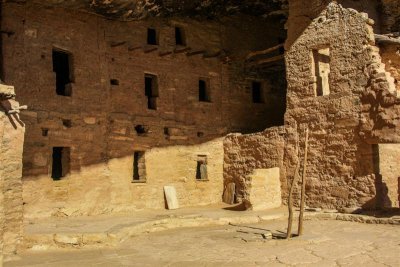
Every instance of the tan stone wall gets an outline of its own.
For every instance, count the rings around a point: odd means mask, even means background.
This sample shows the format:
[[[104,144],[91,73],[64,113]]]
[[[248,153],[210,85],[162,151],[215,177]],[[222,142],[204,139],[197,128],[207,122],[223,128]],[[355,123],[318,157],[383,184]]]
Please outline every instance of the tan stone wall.
[[[399,208],[399,197],[400,167],[399,163],[400,161],[400,144],[378,144],[379,158],[379,172],[381,176],[383,189],[383,193],[382,199],[383,203],[383,207],[388,208]]]
[[[372,146],[360,139],[357,133],[357,127],[359,123],[359,115],[361,111],[359,94],[367,84],[368,77],[359,66],[367,66],[371,60],[365,43],[371,38],[366,18],[355,11],[343,8],[337,4],[331,3],[311,21],[305,22],[303,31],[300,35],[294,32],[288,38],[286,59],[288,82],[288,110],[285,117],[287,126],[296,129],[300,134],[302,129],[306,124],[310,129],[309,156],[307,176],[307,205],[314,206],[332,207],[365,205],[374,201],[375,189]],[[330,72],[329,77],[330,95],[316,96],[312,85],[313,73],[311,66],[311,52],[315,49],[330,47]],[[292,137],[286,146],[295,147],[295,142]],[[298,5],[292,5],[306,14],[308,11]],[[287,162],[287,168],[293,170],[294,165]],[[301,152],[303,149],[303,137],[300,136]],[[296,27],[292,22],[289,18],[289,27]],[[356,56],[348,51],[358,51]],[[295,11],[291,16],[297,16]],[[301,1],[292,1],[298,4]]]
[[[15,255],[22,240],[23,216],[22,183],[22,160],[24,137],[25,128],[23,123],[19,118],[17,114],[11,115],[5,115],[9,107],[18,107],[18,103],[11,99],[4,98],[2,88],[0,88],[0,101],[2,102],[0,106],[0,266],[4,256],[4,261]]]
[[[0,167],[0,266],[2,267],[3,265],[3,260],[4,240],[4,225],[5,221],[4,198],[4,182],[2,176],[3,178],[3,168]],[[2,118],[0,121],[0,140],[3,140],[4,127],[4,123]],[[2,142],[0,142],[0,151],[2,148]]]
[[[249,190],[251,183],[251,176],[255,169],[267,169],[277,167],[280,171],[280,175],[282,192],[286,193],[287,184],[284,164],[284,139],[285,131],[283,127],[271,128],[259,133],[245,135],[233,134],[227,136],[224,141],[224,149],[225,153],[224,160],[224,182],[225,186],[232,182],[234,182],[236,186],[236,197],[239,202],[243,199],[248,199],[250,193]]]
[[[25,216],[30,217],[63,216],[91,215],[107,213],[130,212],[145,209],[161,209],[165,208],[163,185],[174,185],[177,191],[179,203],[181,207],[203,205],[221,202],[223,183],[222,171],[223,155],[222,139],[217,139],[200,145],[186,146],[175,146],[149,149],[145,153],[146,183],[133,183],[133,154],[125,157],[111,159],[106,163],[82,167],[81,171],[72,173],[60,181],[53,181],[47,175],[34,180],[28,180],[24,182],[24,199],[27,203]],[[208,173],[209,181],[196,181],[197,155],[208,155]]]
[[[310,146],[307,176],[307,204],[313,206],[333,207],[352,206],[376,207],[376,178],[378,174],[374,167],[374,153],[371,143],[389,142],[389,140],[398,141],[398,105],[390,90],[390,81],[383,67],[378,51],[374,45],[374,40],[372,22],[367,15],[351,9],[344,8],[334,3],[317,5],[325,9],[319,13],[301,6],[300,1],[292,1],[289,22],[289,34],[286,46],[287,52],[286,56],[288,84],[288,110],[285,117],[286,126],[298,131],[306,125],[310,128]],[[314,49],[330,48],[330,72],[329,77],[330,95],[316,96],[312,87],[313,72],[310,54]],[[296,135],[288,138],[287,151],[294,151]],[[292,171],[295,165],[286,162],[287,168]],[[366,99],[366,94],[370,91],[374,91]],[[311,16],[312,20],[298,14]],[[296,157],[294,153],[289,153],[292,159]],[[296,25],[303,25],[300,30]]]

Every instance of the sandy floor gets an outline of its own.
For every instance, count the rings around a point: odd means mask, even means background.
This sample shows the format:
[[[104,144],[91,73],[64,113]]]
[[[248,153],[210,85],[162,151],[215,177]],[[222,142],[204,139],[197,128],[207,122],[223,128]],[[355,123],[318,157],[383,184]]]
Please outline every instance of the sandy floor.
[[[305,236],[288,241],[276,239],[272,240],[265,240],[262,236],[270,230],[277,234],[285,229],[286,221],[280,220],[255,225],[239,226],[226,226],[202,228],[179,229],[143,235],[129,239],[114,249],[85,250],[33,252],[22,255],[20,260],[6,263],[5,267],[18,266],[145,266],[238,266],[244,267],[251,266],[360,266],[364,267],[371,266],[400,266],[400,227],[392,225],[376,225],[337,221],[324,221],[320,220],[306,221]]]

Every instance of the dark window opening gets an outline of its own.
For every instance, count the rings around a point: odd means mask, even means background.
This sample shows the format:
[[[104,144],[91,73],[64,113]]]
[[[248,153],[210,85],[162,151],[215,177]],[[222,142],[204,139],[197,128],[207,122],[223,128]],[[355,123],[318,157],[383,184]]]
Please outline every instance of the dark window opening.
[[[206,81],[204,80],[199,80],[199,101],[202,102],[211,102],[210,92],[209,91],[209,87]]]
[[[147,102],[148,109],[155,110],[157,109],[157,99],[159,96],[158,89],[157,76],[148,74],[145,74],[145,94],[147,98],[148,101]]]
[[[168,127],[164,127],[164,135],[165,135],[169,136],[170,135],[170,131]]]
[[[204,137],[204,132],[197,132],[197,137],[200,137],[198,138]]]
[[[62,122],[64,127],[69,128],[73,127],[72,126],[72,121],[68,119],[63,119]]]
[[[253,103],[264,103],[264,99],[263,95],[262,84],[261,82],[252,82],[252,97]]]
[[[136,133],[140,136],[144,136],[147,135],[147,134],[149,131],[148,127],[147,127],[143,125],[136,125],[135,128]]]
[[[45,128],[42,128],[42,135],[43,137],[47,137],[48,135],[49,129]]]
[[[283,55],[285,51],[284,46],[281,46],[279,49],[279,54],[282,54]],[[283,44],[285,43],[285,39],[283,38],[278,38],[278,44]]]
[[[207,156],[199,155],[197,159],[196,177],[196,180],[208,180],[207,167]]]
[[[53,180],[59,180],[63,177],[64,177],[69,173],[70,169],[70,148],[64,147],[53,147],[52,158],[52,176]]]
[[[183,28],[177,27],[175,27],[175,41],[176,45],[186,46],[185,34]]]
[[[156,29],[150,28],[148,28],[147,33],[147,44],[150,45],[158,45],[157,38],[157,34]]]
[[[144,182],[146,181],[146,177],[145,158],[145,152],[139,151],[135,151],[137,152],[134,152],[133,173],[133,181],[136,182]]]
[[[115,79],[111,79],[110,82],[111,86],[112,85],[118,86],[119,84],[119,80]]]
[[[52,54],[53,66],[53,71],[56,75],[56,91],[57,95],[66,96],[72,96],[72,89],[71,85],[72,81],[72,56],[70,53],[58,50],[53,50]]]

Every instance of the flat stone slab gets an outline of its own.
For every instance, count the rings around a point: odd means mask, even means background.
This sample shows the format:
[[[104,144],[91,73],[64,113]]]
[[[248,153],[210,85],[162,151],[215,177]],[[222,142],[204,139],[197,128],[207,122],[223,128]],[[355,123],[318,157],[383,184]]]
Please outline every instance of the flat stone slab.
[[[177,209],[179,208],[179,204],[175,187],[173,186],[164,186],[164,190],[167,206],[168,209],[171,210]]]
[[[252,210],[256,211],[274,208],[280,207],[282,203],[281,191],[280,174],[280,168],[271,168],[269,169],[258,169],[254,170],[250,177],[251,184],[249,192],[249,201],[251,205]]]

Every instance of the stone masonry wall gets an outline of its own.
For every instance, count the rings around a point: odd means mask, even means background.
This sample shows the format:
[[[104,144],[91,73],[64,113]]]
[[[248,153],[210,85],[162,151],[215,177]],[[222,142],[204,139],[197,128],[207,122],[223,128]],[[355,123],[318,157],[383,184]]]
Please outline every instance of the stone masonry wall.
[[[163,208],[161,187],[153,188],[150,184],[168,184],[180,179],[182,172],[191,173],[181,160],[175,164],[176,173],[154,178],[149,177],[146,186],[131,183],[133,175],[128,175],[135,151],[150,151],[154,148],[164,149],[172,154],[179,152],[181,146],[186,146],[195,154],[198,149],[208,153],[219,150],[218,139],[233,131],[247,132],[258,131],[276,123],[276,110],[281,109],[284,98],[274,90],[264,90],[265,100],[273,96],[274,101],[252,104],[251,83],[253,79],[265,82],[261,73],[250,73],[238,80],[236,73],[240,71],[240,63],[232,71],[229,65],[232,60],[236,60],[235,51],[241,51],[239,58],[251,51],[261,50],[276,45],[283,34],[272,26],[268,35],[263,35],[264,29],[273,22],[244,16],[237,19],[243,22],[233,25],[228,17],[222,25],[214,21],[200,21],[185,19],[170,19],[156,18],[131,22],[110,21],[96,16],[57,8],[46,8],[29,4],[3,3],[2,29],[15,33],[3,39],[4,71],[6,82],[15,84],[19,98],[31,108],[22,114],[27,127],[24,154],[24,190],[25,212],[27,217],[96,214],[118,211],[131,211],[146,207]],[[52,48],[68,51],[72,55],[73,69],[72,97],[57,95],[55,91],[55,75],[52,69]],[[199,204],[214,203],[222,195],[210,178],[209,182],[182,184],[182,206]],[[70,152],[70,173],[59,181],[52,181],[51,177],[52,147],[68,147]],[[157,110],[147,110],[147,99],[144,92],[144,73],[157,75],[159,95],[157,99]],[[198,102],[198,83],[200,78],[205,79],[211,90],[211,102]],[[175,46],[174,31],[176,26],[183,27],[187,46]],[[158,35],[159,46],[146,45],[147,28],[156,28]],[[157,206],[140,198],[144,194],[147,201],[152,196],[157,196]],[[167,170],[173,163],[165,159],[158,162]],[[246,41],[239,40],[244,34],[257,37]],[[138,133],[134,127],[142,125],[145,133]],[[206,189],[213,195],[201,198]],[[193,192],[193,198],[189,198],[187,192]],[[210,159],[220,156],[210,154]],[[195,179],[190,174],[187,179]]]
[[[285,118],[286,127],[294,129],[307,126],[310,128],[309,158],[307,176],[307,204],[312,206],[333,207],[354,206],[375,207],[377,184],[373,147],[366,139],[364,135],[359,133],[363,121],[359,118],[366,107],[362,105],[363,95],[371,81],[370,67],[377,59],[373,45],[374,40],[372,23],[367,14],[344,8],[334,3],[319,6],[326,9],[312,15],[299,1],[291,1],[290,6],[289,31],[286,46],[287,52],[286,56],[288,87],[288,108]],[[316,96],[313,78],[314,74],[312,52],[317,50],[329,48],[329,57],[328,62],[330,66],[329,81],[330,94]],[[387,77],[384,69],[381,77],[386,83]],[[294,142],[289,140],[287,147],[294,147]],[[287,163],[287,169],[294,169],[292,165]],[[297,29],[301,19],[303,28]],[[309,20],[311,14],[313,19]]]
[[[235,134],[228,135],[224,141],[224,181],[225,185],[234,182],[236,186],[236,197],[239,202],[243,199],[247,199],[249,194],[248,190],[250,181],[250,174],[256,169],[264,169],[278,167],[280,167],[282,192],[287,192],[285,170],[283,165],[284,153],[284,139],[285,131],[283,127],[277,127],[275,128],[271,128],[259,133],[245,135]]]
[[[5,114],[11,109],[18,108],[19,104],[8,93],[4,94],[4,88],[8,92],[14,88],[0,84],[0,99],[1,103],[0,108],[0,266],[3,260],[3,253],[5,261],[16,254],[22,239],[23,215],[22,186],[22,160],[24,136],[25,128],[23,123],[19,118],[18,114],[9,115]]]

